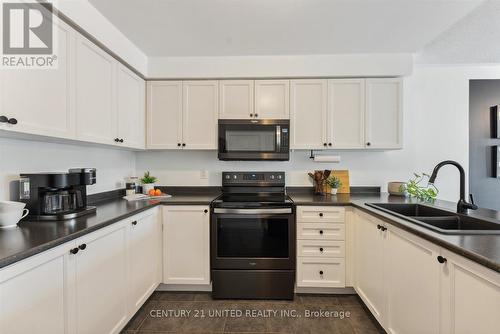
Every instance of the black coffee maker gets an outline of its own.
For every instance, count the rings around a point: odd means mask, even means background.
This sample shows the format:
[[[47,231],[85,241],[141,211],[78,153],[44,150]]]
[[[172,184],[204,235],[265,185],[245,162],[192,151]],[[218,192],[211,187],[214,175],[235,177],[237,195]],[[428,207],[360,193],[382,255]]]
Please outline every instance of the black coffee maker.
[[[26,219],[41,220],[62,220],[71,219],[95,212],[97,208],[87,206],[87,199],[86,186],[91,185],[96,183],[96,168],[80,168],[78,169],[70,169],[68,173],[47,173],[25,174],[20,175],[19,201],[26,203],[26,208],[30,210],[29,215]]]

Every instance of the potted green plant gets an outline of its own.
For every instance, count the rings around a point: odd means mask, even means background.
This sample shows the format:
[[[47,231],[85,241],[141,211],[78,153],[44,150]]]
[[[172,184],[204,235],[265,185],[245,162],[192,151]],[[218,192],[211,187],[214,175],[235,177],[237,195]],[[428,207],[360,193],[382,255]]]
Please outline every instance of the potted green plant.
[[[338,190],[338,188],[342,186],[341,180],[333,175],[326,179],[327,186],[328,184],[331,188],[330,193],[333,195],[337,194]]]
[[[153,176],[151,176],[149,171],[146,171],[140,181],[142,181],[141,182],[143,186],[143,194],[148,194],[150,190],[155,188],[155,183],[157,180],[157,178]]]
[[[419,200],[427,202],[433,202],[436,198],[439,192],[439,191],[435,185],[431,183],[428,183],[429,175],[425,173],[420,174],[414,173],[414,176],[406,183],[400,186],[400,192],[405,193],[411,198],[416,198]]]

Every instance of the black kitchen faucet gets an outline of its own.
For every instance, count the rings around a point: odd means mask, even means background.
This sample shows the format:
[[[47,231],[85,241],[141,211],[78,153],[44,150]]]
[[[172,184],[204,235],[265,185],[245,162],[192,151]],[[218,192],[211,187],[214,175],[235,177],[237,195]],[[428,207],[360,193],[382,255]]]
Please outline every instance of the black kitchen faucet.
[[[428,183],[434,183],[437,176],[438,172],[443,166],[447,165],[451,165],[456,166],[460,173],[460,198],[457,204],[457,213],[467,213],[467,209],[475,210],[479,208],[473,202],[473,198],[471,194],[469,195],[471,203],[467,202],[465,199],[465,172],[462,166],[458,162],[450,160],[440,162],[438,165],[436,165],[430,178]]]

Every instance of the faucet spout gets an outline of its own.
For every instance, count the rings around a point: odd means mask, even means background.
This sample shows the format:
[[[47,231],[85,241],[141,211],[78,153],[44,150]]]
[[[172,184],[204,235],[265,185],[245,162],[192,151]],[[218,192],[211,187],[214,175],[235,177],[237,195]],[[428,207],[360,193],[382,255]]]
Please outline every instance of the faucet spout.
[[[429,183],[434,183],[437,177],[439,170],[444,166],[448,165],[452,165],[456,167],[459,171],[460,175],[460,198],[457,204],[457,213],[466,213],[468,209],[475,210],[478,208],[474,203],[468,203],[465,199],[465,173],[464,169],[458,162],[451,160],[443,161],[436,165],[429,179]]]

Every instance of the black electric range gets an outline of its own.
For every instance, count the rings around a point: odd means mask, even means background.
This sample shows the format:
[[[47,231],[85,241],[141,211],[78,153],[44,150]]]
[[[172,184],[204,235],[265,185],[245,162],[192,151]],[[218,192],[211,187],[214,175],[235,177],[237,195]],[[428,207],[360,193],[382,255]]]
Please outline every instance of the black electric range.
[[[211,271],[213,287],[213,298],[264,299],[293,299],[295,279],[295,255],[296,249],[295,212],[292,200],[285,193],[285,172],[224,172],[222,176],[223,194],[213,201],[211,207]]]

